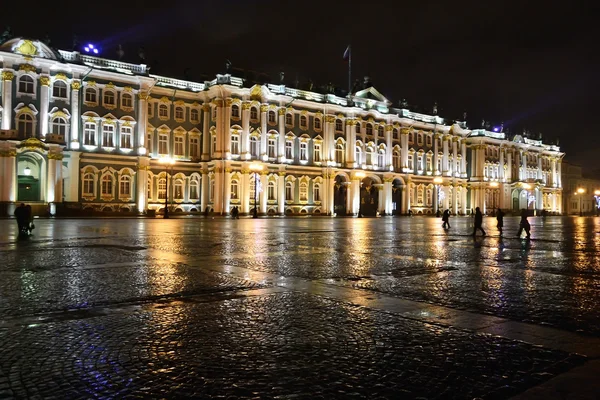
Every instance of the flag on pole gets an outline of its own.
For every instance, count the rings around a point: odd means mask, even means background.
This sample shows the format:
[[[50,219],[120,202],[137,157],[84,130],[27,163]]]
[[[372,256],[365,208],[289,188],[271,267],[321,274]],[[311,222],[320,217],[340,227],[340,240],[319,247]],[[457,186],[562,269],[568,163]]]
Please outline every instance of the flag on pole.
[[[351,47],[352,46],[348,45],[344,53],[343,58],[345,60],[349,60],[350,55]]]

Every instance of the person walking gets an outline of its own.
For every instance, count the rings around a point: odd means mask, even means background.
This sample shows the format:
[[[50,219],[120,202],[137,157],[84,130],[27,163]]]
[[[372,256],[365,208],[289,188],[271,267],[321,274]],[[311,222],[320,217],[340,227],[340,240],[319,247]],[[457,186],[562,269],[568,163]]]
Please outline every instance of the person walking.
[[[449,219],[450,217],[450,213],[449,209],[447,209],[443,212],[442,219],[443,222],[442,227],[445,229],[450,229]]]
[[[497,223],[497,227],[499,231],[500,236],[502,236],[503,232],[503,218],[505,214],[501,209],[498,209],[496,215]]]
[[[27,208],[24,203],[21,203],[20,206],[15,209],[14,214],[17,221],[18,227],[18,232],[19,236],[27,235],[28,231],[27,226],[29,222],[29,217],[27,214]]]
[[[531,238],[530,233],[530,224],[528,221],[528,214],[526,209],[522,209],[521,213],[521,217],[519,230],[517,236],[519,239],[521,236],[524,229],[526,233],[526,238],[529,239]]]
[[[476,207],[475,211],[474,224],[474,230],[472,234],[474,238],[478,229],[481,231],[483,236],[486,236],[486,234],[482,227],[483,217],[479,207]]]

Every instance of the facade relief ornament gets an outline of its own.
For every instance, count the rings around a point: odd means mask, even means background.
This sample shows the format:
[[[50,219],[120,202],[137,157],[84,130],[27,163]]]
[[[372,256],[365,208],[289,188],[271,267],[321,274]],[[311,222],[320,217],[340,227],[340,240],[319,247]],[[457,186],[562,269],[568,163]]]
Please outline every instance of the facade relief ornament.
[[[35,73],[37,72],[36,68],[32,65],[28,64],[23,64],[19,66],[19,71],[22,71]]]
[[[251,91],[250,96],[251,100],[256,100],[260,101],[262,97],[262,88],[260,85],[256,85]]]
[[[249,110],[251,107],[251,103],[249,102],[243,102],[242,105],[242,110]]]
[[[81,81],[77,80],[74,80],[71,84],[72,90],[79,90],[81,87]]]
[[[14,77],[14,73],[11,71],[10,71],[4,70],[6,71],[2,71],[2,80],[5,81],[12,81],[12,80]]]
[[[55,79],[63,80],[67,80],[68,79],[66,75],[63,73],[58,73],[55,75]]]
[[[328,123],[334,123],[336,118],[335,115],[326,115],[325,120]]]
[[[62,160],[64,157],[62,153],[48,153],[47,158],[50,160]]]
[[[47,76],[41,76],[39,80],[40,80],[40,84],[43,86],[49,86],[50,84],[50,78]]]
[[[114,83],[110,82],[104,86],[106,87],[104,88],[109,89],[115,89],[115,87]]]
[[[0,151],[0,157],[16,157],[17,153],[18,152],[14,149],[9,149],[7,150],[3,149],[1,150]]]
[[[226,108],[227,107],[231,107],[233,103],[233,99],[229,98],[228,97],[225,101]]]
[[[286,114],[286,109],[284,108],[279,108],[278,113],[278,115],[282,116]]]
[[[269,105],[268,104],[264,104],[260,106],[260,110],[261,112],[266,113],[268,111],[269,107]]]
[[[38,55],[38,50],[34,43],[30,40],[23,40],[19,46],[14,49],[14,51],[20,54],[27,56],[34,56]]]
[[[204,103],[202,106],[202,110],[205,112],[209,112],[211,109],[211,105],[208,103]]]

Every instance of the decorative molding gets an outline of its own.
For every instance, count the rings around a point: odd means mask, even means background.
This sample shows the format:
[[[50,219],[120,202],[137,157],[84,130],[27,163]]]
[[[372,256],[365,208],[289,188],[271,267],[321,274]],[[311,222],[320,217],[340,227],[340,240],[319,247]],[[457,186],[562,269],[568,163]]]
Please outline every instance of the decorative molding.
[[[62,160],[64,157],[62,153],[47,153],[49,154],[47,156],[49,160]]]
[[[41,76],[39,79],[41,85],[44,86],[49,86],[50,84],[50,77],[46,76]]]
[[[284,108],[279,108],[278,111],[278,115],[281,116],[285,115],[286,113],[286,109]]]
[[[14,77],[14,73],[11,71],[4,70],[1,75],[3,81],[12,81]]]
[[[27,64],[23,64],[19,66],[19,71],[22,71],[36,73],[37,71],[37,70],[33,65]]]
[[[81,87],[81,81],[75,80],[73,82],[72,80],[71,86],[72,90],[76,90],[76,91],[80,89]]]
[[[268,111],[269,107],[269,105],[268,104],[264,104],[260,106],[260,110],[261,112],[266,113]]]
[[[16,157],[17,153],[18,152],[14,149],[10,149],[8,150],[3,149],[1,150],[0,151],[0,157]]]

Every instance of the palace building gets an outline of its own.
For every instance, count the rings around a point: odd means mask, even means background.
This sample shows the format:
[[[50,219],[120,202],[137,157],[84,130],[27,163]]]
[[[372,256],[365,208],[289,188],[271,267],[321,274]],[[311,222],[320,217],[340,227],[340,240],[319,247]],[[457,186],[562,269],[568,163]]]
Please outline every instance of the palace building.
[[[150,74],[147,65],[127,63],[72,51],[55,50],[36,40],[13,38],[0,45],[1,96],[0,111],[0,210],[3,215],[12,214],[17,203],[26,202],[55,214],[71,209],[116,212],[162,212],[166,204],[170,212],[201,212],[207,210],[226,215],[235,206],[242,214],[252,212],[256,202],[259,215],[362,215],[430,214],[445,208],[456,214],[466,214],[476,207],[488,212],[498,208],[517,210],[524,208],[562,213],[561,162],[564,155],[558,147],[519,135],[509,138],[502,132],[467,128],[465,121],[450,122],[438,116],[416,113],[404,107],[396,107],[371,85],[346,98],[274,84],[252,85],[230,74],[218,75],[212,81],[192,82]]]

